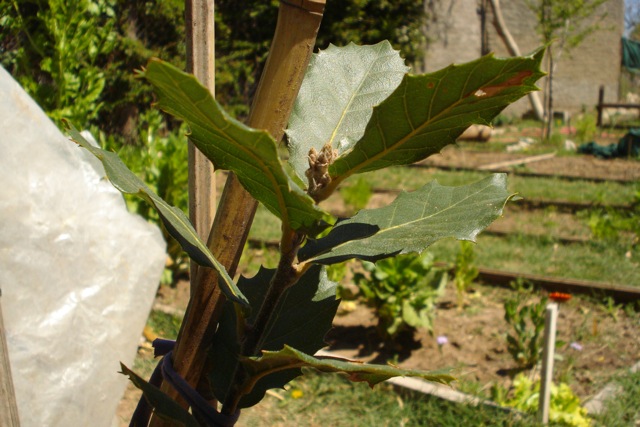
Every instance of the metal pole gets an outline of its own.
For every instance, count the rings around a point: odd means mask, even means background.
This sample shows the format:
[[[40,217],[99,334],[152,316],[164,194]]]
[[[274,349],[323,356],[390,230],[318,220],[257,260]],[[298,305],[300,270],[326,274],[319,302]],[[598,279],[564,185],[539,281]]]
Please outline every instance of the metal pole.
[[[550,392],[552,379],[555,348],[556,330],[557,317],[558,307],[557,303],[549,303],[546,308],[544,341],[542,365],[541,381],[539,401],[538,416],[539,421],[543,424],[548,424],[549,417]]]

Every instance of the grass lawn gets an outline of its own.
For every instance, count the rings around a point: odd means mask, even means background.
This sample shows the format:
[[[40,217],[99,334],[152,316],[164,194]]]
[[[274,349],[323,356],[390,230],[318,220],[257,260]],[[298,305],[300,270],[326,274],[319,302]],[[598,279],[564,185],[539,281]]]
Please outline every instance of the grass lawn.
[[[526,177],[511,175],[508,179],[508,190],[530,199],[543,199],[576,202],[588,202],[605,205],[620,204],[629,204],[633,202],[637,192],[640,191],[640,185],[623,184],[612,182],[596,183],[581,181],[569,181],[556,178],[540,177]],[[408,191],[414,190],[436,179],[440,184],[454,186],[469,184],[488,176],[489,172],[454,171],[443,171],[431,169],[400,167],[393,167],[363,175],[373,188],[402,189]]]
[[[365,383],[353,383],[338,375],[321,375],[313,373],[295,380],[286,389],[276,391],[255,407],[244,410],[238,426],[309,426],[355,427],[360,426],[494,426],[498,425],[511,426],[536,426],[534,420],[516,418],[512,415],[486,406],[475,407],[462,404],[455,404],[433,397],[407,391],[397,392],[388,384],[377,385],[372,391]]]

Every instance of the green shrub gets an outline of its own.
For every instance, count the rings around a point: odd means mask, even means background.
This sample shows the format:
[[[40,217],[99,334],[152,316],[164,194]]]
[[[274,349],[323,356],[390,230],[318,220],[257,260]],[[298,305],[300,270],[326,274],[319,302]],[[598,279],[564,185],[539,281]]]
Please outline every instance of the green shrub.
[[[588,113],[583,113],[577,120],[575,124],[576,130],[576,137],[577,141],[582,143],[594,140],[597,133],[597,121],[595,115]]]
[[[85,127],[97,118],[104,105],[102,98],[106,83],[103,60],[113,49],[118,41],[115,29],[115,0],[81,0],[70,2],[64,0],[4,2],[1,7],[2,14],[0,30],[2,63],[53,120],[60,124],[63,118]]]
[[[458,308],[462,310],[464,303],[464,295],[467,291],[472,283],[478,276],[479,272],[474,264],[475,258],[474,243],[469,241],[461,240],[460,243],[460,249],[456,257],[456,267],[454,281],[456,287],[458,303]]]

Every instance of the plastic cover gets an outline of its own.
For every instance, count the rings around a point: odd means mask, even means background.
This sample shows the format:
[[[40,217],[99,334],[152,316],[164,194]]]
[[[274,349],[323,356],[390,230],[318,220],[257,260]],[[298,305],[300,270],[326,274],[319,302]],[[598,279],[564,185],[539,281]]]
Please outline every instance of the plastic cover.
[[[166,258],[164,241],[158,228],[127,212],[123,198],[104,178],[104,171],[98,161],[66,138],[4,69],[0,68],[0,208],[0,281],[4,319],[21,426],[110,426],[127,380],[119,372],[119,361],[132,365],[140,335],[150,310]]]

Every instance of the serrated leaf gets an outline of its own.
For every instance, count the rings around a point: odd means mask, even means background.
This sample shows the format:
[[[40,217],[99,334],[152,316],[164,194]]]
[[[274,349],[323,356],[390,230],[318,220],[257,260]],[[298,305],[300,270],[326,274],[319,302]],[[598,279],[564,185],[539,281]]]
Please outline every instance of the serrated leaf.
[[[212,162],[215,168],[233,171],[245,189],[256,199],[262,203],[274,214],[293,229],[313,233],[319,231],[323,213],[314,206],[313,200],[288,177],[279,158],[275,141],[268,132],[251,128],[229,116],[214,99],[208,90],[199,83],[195,77],[157,59],[151,59],[143,75],[154,87],[159,99],[157,105],[161,109],[185,121],[189,126],[191,131],[189,138]]]
[[[362,136],[373,111],[373,107],[383,101],[400,83],[405,73],[409,70],[398,52],[393,49],[387,40],[372,46],[358,46],[352,43],[344,47],[330,45],[327,49],[312,56],[292,112],[287,132],[290,155],[289,161],[293,166],[297,174],[304,180],[308,164],[308,154],[311,148],[319,150],[328,143],[341,154],[350,149]]]
[[[324,337],[331,327],[339,304],[336,295],[337,284],[328,279],[324,267],[312,266],[295,285],[288,290],[275,310],[278,316],[264,341],[262,350],[278,350],[287,345],[298,347],[309,353],[314,353],[325,345]],[[225,310],[210,353],[216,368],[211,374],[211,382],[215,395],[220,401],[224,401],[231,384],[235,364],[240,363],[238,356],[239,351],[235,312],[232,314],[233,308],[230,304]],[[250,392],[241,399],[240,408],[253,406],[261,400],[268,389],[281,388],[294,378],[302,373],[298,370],[288,370],[261,378]],[[240,278],[238,285],[249,301],[251,307],[259,308],[275,270],[262,268],[254,278]],[[250,325],[256,316],[255,309],[247,320]]]
[[[534,83],[544,74],[539,67],[545,50],[541,49],[526,57],[496,58],[491,54],[466,64],[450,66],[438,72],[422,75],[407,75],[398,87],[386,100],[376,107],[363,136],[349,153],[336,160],[328,170],[334,181],[325,190],[325,197],[343,180],[350,175],[379,169],[394,165],[402,165],[414,163],[440,151],[446,145],[454,143],[457,137],[471,124],[490,124],[492,119],[507,106],[528,93],[538,89]]]
[[[191,258],[200,265],[214,269],[219,273],[221,279],[219,283],[227,298],[243,305],[247,305],[247,300],[238,289],[222,264],[217,261],[209,249],[199,237],[186,215],[179,209],[168,204],[150,189],[132,172],[128,168],[115,153],[103,150],[92,145],[70,124],[69,134],[71,138],[82,147],[86,149],[102,162],[104,168],[108,178],[115,188],[124,193],[136,195],[147,202],[156,209],[170,235],[176,239]]]
[[[265,351],[261,357],[243,359],[243,363],[252,377],[256,378],[276,372],[307,367],[323,372],[335,372],[347,374],[352,381],[367,382],[371,387],[390,378],[400,376],[417,377],[429,381],[444,384],[450,384],[455,378],[443,372],[432,372],[408,369],[403,369],[389,365],[377,365],[353,362],[342,359],[310,356],[286,345],[282,350],[275,352]]]
[[[411,193],[403,192],[389,205],[380,209],[362,210],[353,217],[337,224],[326,237],[314,241],[310,240],[299,252],[299,260],[323,264],[331,264],[344,261],[351,258],[373,261],[401,253],[420,252],[438,240],[449,237],[464,240],[474,241],[478,233],[501,215],[504,206],[511,196],[506,190],[506,174],[494,174],[473,184],[457,187],[443,186],[434,181]],[[379,229],[375,234],[360,239],[346,241],[336,236],[352,235],[350,228],[365,228],[365,224]]]
[[[199,424],[193,416],[188,411],[183,408],[175,401],[156,387],[150,384],[121,363],[122,374],[126,375],[136,387],[142,391],[144,397],[154,409],[155,413],[164,419],[176,422],[185,427],[199,427]]]

